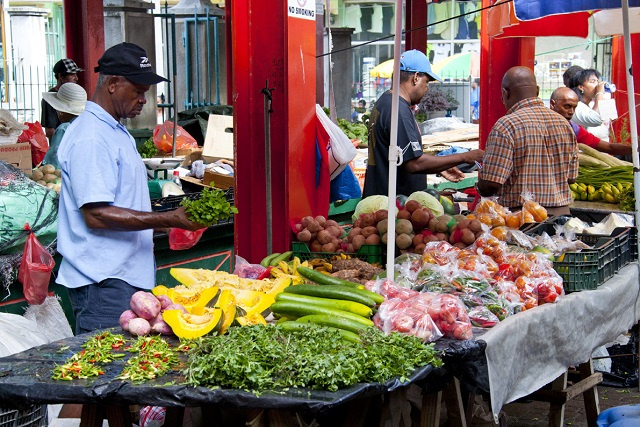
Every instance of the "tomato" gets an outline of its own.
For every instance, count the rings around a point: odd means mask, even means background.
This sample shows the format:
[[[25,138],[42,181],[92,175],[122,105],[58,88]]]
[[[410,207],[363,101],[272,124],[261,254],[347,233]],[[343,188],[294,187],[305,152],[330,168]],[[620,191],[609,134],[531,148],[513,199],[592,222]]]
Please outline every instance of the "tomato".
[[[391,330],[403,333],[408,333],[413,329],[414,325],[414,321],[412,317],[402,314],[398,314],[391,319]]]

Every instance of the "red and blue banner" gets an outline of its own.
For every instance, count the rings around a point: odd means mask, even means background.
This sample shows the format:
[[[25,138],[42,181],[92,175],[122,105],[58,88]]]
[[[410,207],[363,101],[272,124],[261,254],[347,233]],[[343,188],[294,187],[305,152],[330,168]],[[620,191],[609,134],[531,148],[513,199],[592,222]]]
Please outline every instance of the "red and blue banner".
[[[574,0],[570,1],[562,0],[514,0],[515,15],[520,21],[534,20],[545,16],[572,13],[574,12],[605,9],[621,8],[622,4],[621,0]],[[629,7],[640,7],[640,0],[629,0]]]

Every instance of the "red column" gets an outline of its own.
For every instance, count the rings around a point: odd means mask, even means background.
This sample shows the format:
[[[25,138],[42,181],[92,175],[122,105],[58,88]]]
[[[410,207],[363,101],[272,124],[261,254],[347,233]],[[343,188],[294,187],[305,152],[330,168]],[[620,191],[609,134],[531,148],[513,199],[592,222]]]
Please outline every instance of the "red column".
[[[628,114],[629,108],[627,94],[628,90],[626,76],[626,66],[624,50],[624,41],[621,36],[613,38],[612,45],[612,64],[611,81],[616,84],[618,90],[613,96],[616,101],[619,119],[614,121],[613,125],[616,136],[616,140],[620,141],[620,132],[624,119],[627,119],[626,131],[629,131]],[[634,81],[635,88],[634,88],[636,104],[640,102],[640,62],[640,34],[635,34],[631,36],[631,41],[633,56],[632,60]],[[638,122],[638,128],[636,132],[640,133],[640,122]],[[636,106],[636,112],[638,116],[638,109]]]
[[[422,52],[426,52],[427,36],[427,29],[425,25],[427,22],[427,3],[423,0],[407,0],[406,5],[406,12],[407,32],[405,36],[405,42],[406,50],[416,49]],[[418,30],[412,30],[420,27],[425,27]]]
[[[85,72],[78,74],[79,82],[91,98],[97,82],[97,75],[93,70],[104,51],[104,25],[103,0],[64,0],[63,4],[65,23],[65,33],[67,57],[74,60]]]
[[[480,135],[480,148],[484,148],[488,134],[496,121],[506,113],[501,97],[501,84],[503,76],[509,68],[520,65],[529,67],[533,69],[534,65],[535,45],[535,38],[531,37],[506,38],[502,39],[489,37],[486,31],[481,31],[481,59],[480,82]],[[482,10],[482,28],[488,28],[488,10]],[[492,0],[482,0],[482,7],[489,7],[494,1]]]
[[[291,233],[288,220],[311,214],[318,214],[313,203],[315,184],[315,97],[316,90],[315,21],[288,16],[288,9],[308,5],[315,12],[315,2],[311,0],[249,0],[242,2],[231,2],[233,24],[232,29],[233,90],[234,128],[236,185],[235,190],[235,202],[239,212],[235,219],[235,246],[238,254],[252,262],[257,262],[266,255],[266,226],[264,100],[261,91],[269,79],[269,88],[274,88],[271,121],[271,152],[273,224],[273,252],[284,252],[290,248]],[[328,198],[324,204],[325,214],[328,209]]]

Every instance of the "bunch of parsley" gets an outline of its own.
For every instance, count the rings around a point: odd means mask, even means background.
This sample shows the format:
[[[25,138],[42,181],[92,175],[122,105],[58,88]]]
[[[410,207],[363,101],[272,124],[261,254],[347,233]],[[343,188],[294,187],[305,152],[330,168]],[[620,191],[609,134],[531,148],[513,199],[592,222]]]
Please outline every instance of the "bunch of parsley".
[[[360,383],[384,383],[396,377],[405,382],[415,369],[426,365],[441,366],[442,362],[431,345],[424,345],[418,337],[394,333],[386,335],[375,328],[370,328],[362,334],[360,344],[343,341],[338,333],[325,328],[316,328],[303,332],[285,331],[276,326],[253,326],[230,329],[228,335],[203,338],[197,347],[190,352],[185,373],[188,383],[195,386],[217,387],[246,390],[258,393],[268,390],[279,390],[295,387],[334,391]]]
[[[217,223],[218,221],[227,219],[233,214],[237,214],[238,210],[227,201],[225,194],[222,190],[205,188],[201,193],[201,197],[197,200],[193,200],[186,198],[180,202],[180,206],[183,206],[190,220],[206,227]]]
[[[153,138],[151,137],[138,147],[138,151],[140,155],[143,159],[147,158],[151,158],[157,156],[158,152],[157,148],[153,142]]]

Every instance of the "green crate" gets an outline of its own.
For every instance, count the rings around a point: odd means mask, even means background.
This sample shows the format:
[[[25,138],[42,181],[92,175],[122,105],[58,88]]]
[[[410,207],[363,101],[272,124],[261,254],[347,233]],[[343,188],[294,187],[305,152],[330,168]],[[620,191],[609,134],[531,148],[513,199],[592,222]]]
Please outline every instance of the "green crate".
[[[367,262],[371,264],[382,264],[382,245],[369,245],[365,244],[359,249],[357,253],[350,253],[344,252],[344,254]],[[302,261],[317,258],[330,259],[335,256],[340,256],[341,253],[327,252],[311,252],[308,246],[303,242],[292,242],[292,248],[293,256],[298,258]]]
[[[561,261],[556,261],[552,264],[557,273],[562,277],[564,290],[568,293],[571,292],[597,289],[599,282],[599,254],[597,250],[585,250],[581,252],[568,252],[564,254]]]
[[[593,247],[597,250],[599,255],[598,260],[598,272],[599,284],[603,283],[615,275],[617,271],[618,260],[617,256],[615,240],[614,238],[600,238]]]

